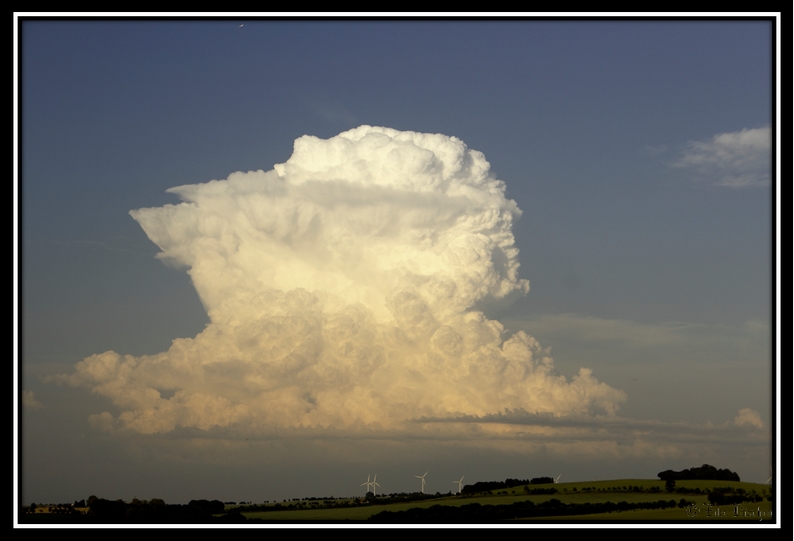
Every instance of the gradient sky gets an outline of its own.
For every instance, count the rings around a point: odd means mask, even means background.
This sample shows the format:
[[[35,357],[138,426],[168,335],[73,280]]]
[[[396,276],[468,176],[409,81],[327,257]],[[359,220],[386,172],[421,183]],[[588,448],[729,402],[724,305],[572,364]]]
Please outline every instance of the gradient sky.
[[[23,503],[72,501],[94,495],[110,499],[161,498],[172,504],[200,498],[257,501],[297,497],[359,494],[368,474],[377,474],[383,492],[418,491],[416,476],[428,470],[427,491],[448,492],[463,474],[467,481],[558,475],[569,481],[597,478],[654,478],[659,471],[711,464],[736,471],[744,481],[764,482],[770,473],[773,428],[773,204],[771,144],[774,125],[774,21],[764,20],[663,21],[539,20],[472,21],[24,20],[19,24],[19,121],[20,387],[24,404],[21,419],[20,483]],[[553,357],[554,374],[571,381],[581,368],[626,397],[614,415],[579,414],[548,417],[510,411],[518,402],[457,423],[429,422],[416,429],[375,432],[311,430],[279,425],[266,432],[185,426],[157,433],[141,433],[113,422],[124,409],[74,378],[76,364],[106,351],[138,357],[166,352],[176,338],[194,339],[211,322],[186,270],[154,258],[160,251],[128,211],[179,203],[169,188],[226,179],[235,171],[269,171],[291,157],[295,140],[307,134],[325,140],[362,125],[453,136],[482,154],[523,214],[511,226],[528,294],[486,316],[505,325],[505,339],[523,330]]]

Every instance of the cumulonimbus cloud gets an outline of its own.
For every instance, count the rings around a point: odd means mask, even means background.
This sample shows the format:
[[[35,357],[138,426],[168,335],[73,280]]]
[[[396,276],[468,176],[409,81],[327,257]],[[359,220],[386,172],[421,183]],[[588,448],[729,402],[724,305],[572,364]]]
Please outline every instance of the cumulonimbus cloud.
[[[706,141],[690,141],[683,155],[674,165],[678,167],[688,169],[697,173],[701,179],[714,185],[732,188],[741,188],[765,186],[769,185],[772,164],[771,157],[771,147],[772,139],[770,126],[718,134]]]
[[[306,135],[296,140],[292,157],[272,170],[233,173],[225,180],[171,188],[182,203],[130,212],[161,252],[158,257],[187,268],[211,321],[195,339],[175,339],[167,352],[139,357],[108,352],[85,358],[66,379],[108,398],[121,412],[115,417],[102,413],[102,426],[121,426],[144,433],[168,432],[180,426],[204,429],[233,426],[252,433],[278,427],[391,430],[412,419],[493,414],[507,409],[556,415],[614,414],[627,396],[598,380],[585,367],[571,380],[556,374],[550,355],[524,331],[508,336],[502,324],[485,316],[489,308],[528,293],[529,283],[519,277],[518,253],[511,228],[520,211],[515,202],[505,197],[505,184],[494,177],[484,156],[454,137],[362,126],[326,140]]]

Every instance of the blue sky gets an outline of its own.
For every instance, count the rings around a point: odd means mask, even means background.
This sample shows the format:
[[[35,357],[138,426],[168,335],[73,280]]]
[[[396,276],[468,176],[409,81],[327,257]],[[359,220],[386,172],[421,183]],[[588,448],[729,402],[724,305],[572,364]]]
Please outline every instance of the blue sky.
[[[770,147],[774,125],[774,27],[770,20],[482,20],[460,21],[109,20],[23,19],[19,36],[20,159],[19,202],[21,391],[28,393],[23,426],[22,501],[72,501],[93,494],[110,498],[163,498],[170,503],[202,497],[254,500],[356,492],[361,476],[379,469],[384,491],[412,490],[412,477],[430,469],[452,479],[480,480],[565,473],[566,478],[654,477],[658,471],[710,464],[738,471],[743,480],[763,482],[769,474],[772,422],[773,198]],[[512,226],[522,279],[529,279],[530,292],[503,311],[486,314],[511,332],[525,331],[553,356],[556,373],[570,379],[584,366],[600,381],[627,394],[618,414],[627,425],[646,422],[647,442],[631,427],[591,446],[598,452],[550,438],[546,446],[484,436],[461,447],[441,432],[332,440],[323,434],[259,438],[255,445],[238,435],[189,426],[159,434],[99,430],[88,416],[122,409],[88,388],[58,383],[57,374],[71,374],[82,359],[111,350],[123,355],[154,355],[167,350],[175,338],[195,338],[210,321],[186,271],[154,259],[159,250],[128,211],[179,203],[167,188],[225,179],[235,171],[269,170],[290,158],[295,140],[306,134],[326,140],[362,124],[453,136],[484,155],[522,213]],[[451,483],[429,483],[429,490],[447,492]],[[527,469],[525,455],[539,466]]]

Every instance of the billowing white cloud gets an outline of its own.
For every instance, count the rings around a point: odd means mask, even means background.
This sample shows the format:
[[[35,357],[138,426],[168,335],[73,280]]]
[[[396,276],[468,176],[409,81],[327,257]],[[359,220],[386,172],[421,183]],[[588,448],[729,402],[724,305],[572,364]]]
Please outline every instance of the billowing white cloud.
[[[455,137],[362,126],[324,141],[307,135],[296,140],[292,157],[272,170],[232,173],[227,180],[171,188],[183,201],[179,204],[130,212],[161,251],[160,258],[187,268],[211,321],[194,339],[176,339],[166,353],[137,357],[108,352],[85,358],[66,379],[110,399],[122,412],[114,419],[106,412],[92,418],[97,427],[121,426],[144,433],[168,432],[180,426],[207,430],[222,426],[258,434],[277,428],[353,430],[400,430],[404,423],[415,419],[494,414],[506,409],[555,415],[612,415],[626,398],[624,393],[596,380],[586,367],[570,380],[556,374],[550,355],[524,331],[508,336],[502,324],[484,315],[490,310],[528,292],[529,282],[518,277],[519,263],[511,227],[521,210],[505,196],[505,184],[492,175],[485,157]]]
[[[759,428],[763,428],[764,425],[758,412],[750,408],[744,408],[739,410],[738,414],[733,421],[735,425],[739,426],[744,425],[750,425]]]
[[[683,155],[674,165],[694,171],[704,180],[715,185],[736,188],[766,186],[770,183],[771,157],[771,128],[767,127],[718,134],[705,141],[690,141]]]

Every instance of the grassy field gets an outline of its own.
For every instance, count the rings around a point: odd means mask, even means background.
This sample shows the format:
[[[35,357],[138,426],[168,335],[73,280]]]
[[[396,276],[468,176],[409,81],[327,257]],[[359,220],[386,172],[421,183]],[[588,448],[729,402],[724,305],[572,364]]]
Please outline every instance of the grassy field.
[[[562,522],[569,521],[618,521],[622,522],[641,521],[653,522],[676,521],[695,521],[699,523],[714,521],[726,522],[731,521],[757,522],[760,517],[767,520],[773,518],[773,503],[767,500],[757,503],[746,502],[737,506],[729,505],[720,507],[720,516],[715,512],[715,508],[709,508],[707,496],[691,496],[684,499],[695,502],[697,509],[686,509],[676,508],[672,509],[638,510],[620,512],[560,517],[551,517],[523,519],[518,519],[524,521],[541,521],[558,520]]]
[[[757,521],[759,513],[762,518],[769,519],[772,515],[772,503],[767,500],[757,503],[744,502],[737,508],[733,505],[719,506],[719,517],[715,507],[709,507],[707,496],[703,494],[682,494],[665,492],[663,481],[643,479],[626,479],[583,482],[559,483],[553,486],[559,493],[551,495],[526,495],[523,486],[494,491],[491,495],[461,496],[446,496],[431,500],[383,505],[375,504],[358,507],[323,509],[285,510],[242,513],[246,517],[278,522],[309,521],[327,522],[340,521],[365,521],[371,516],[382,511],[401,511],[417,508],[429,508],[435,505],[460,506],[475,503],[482,505],[507,505],[528,500],[537,504],[555,498],[565,504],[616,502],[624,501],[630,503],[664,501],[685,499],[696,504],[697,508],[682,508],[628,511],[602,514],[528,519],[522,520],[599,521],[727,521],[732,520]],[[770,489],[769,485],[727,481],[677,481],[676,488],[697,489],[706,492],[718,487],[725,487],[766,496]],[[539,488],[545,485],[535,485],[529,488]],[[640,487],[643,491],[634,491],[634,487]],[[659,492],[650,492],[655,487]]]

